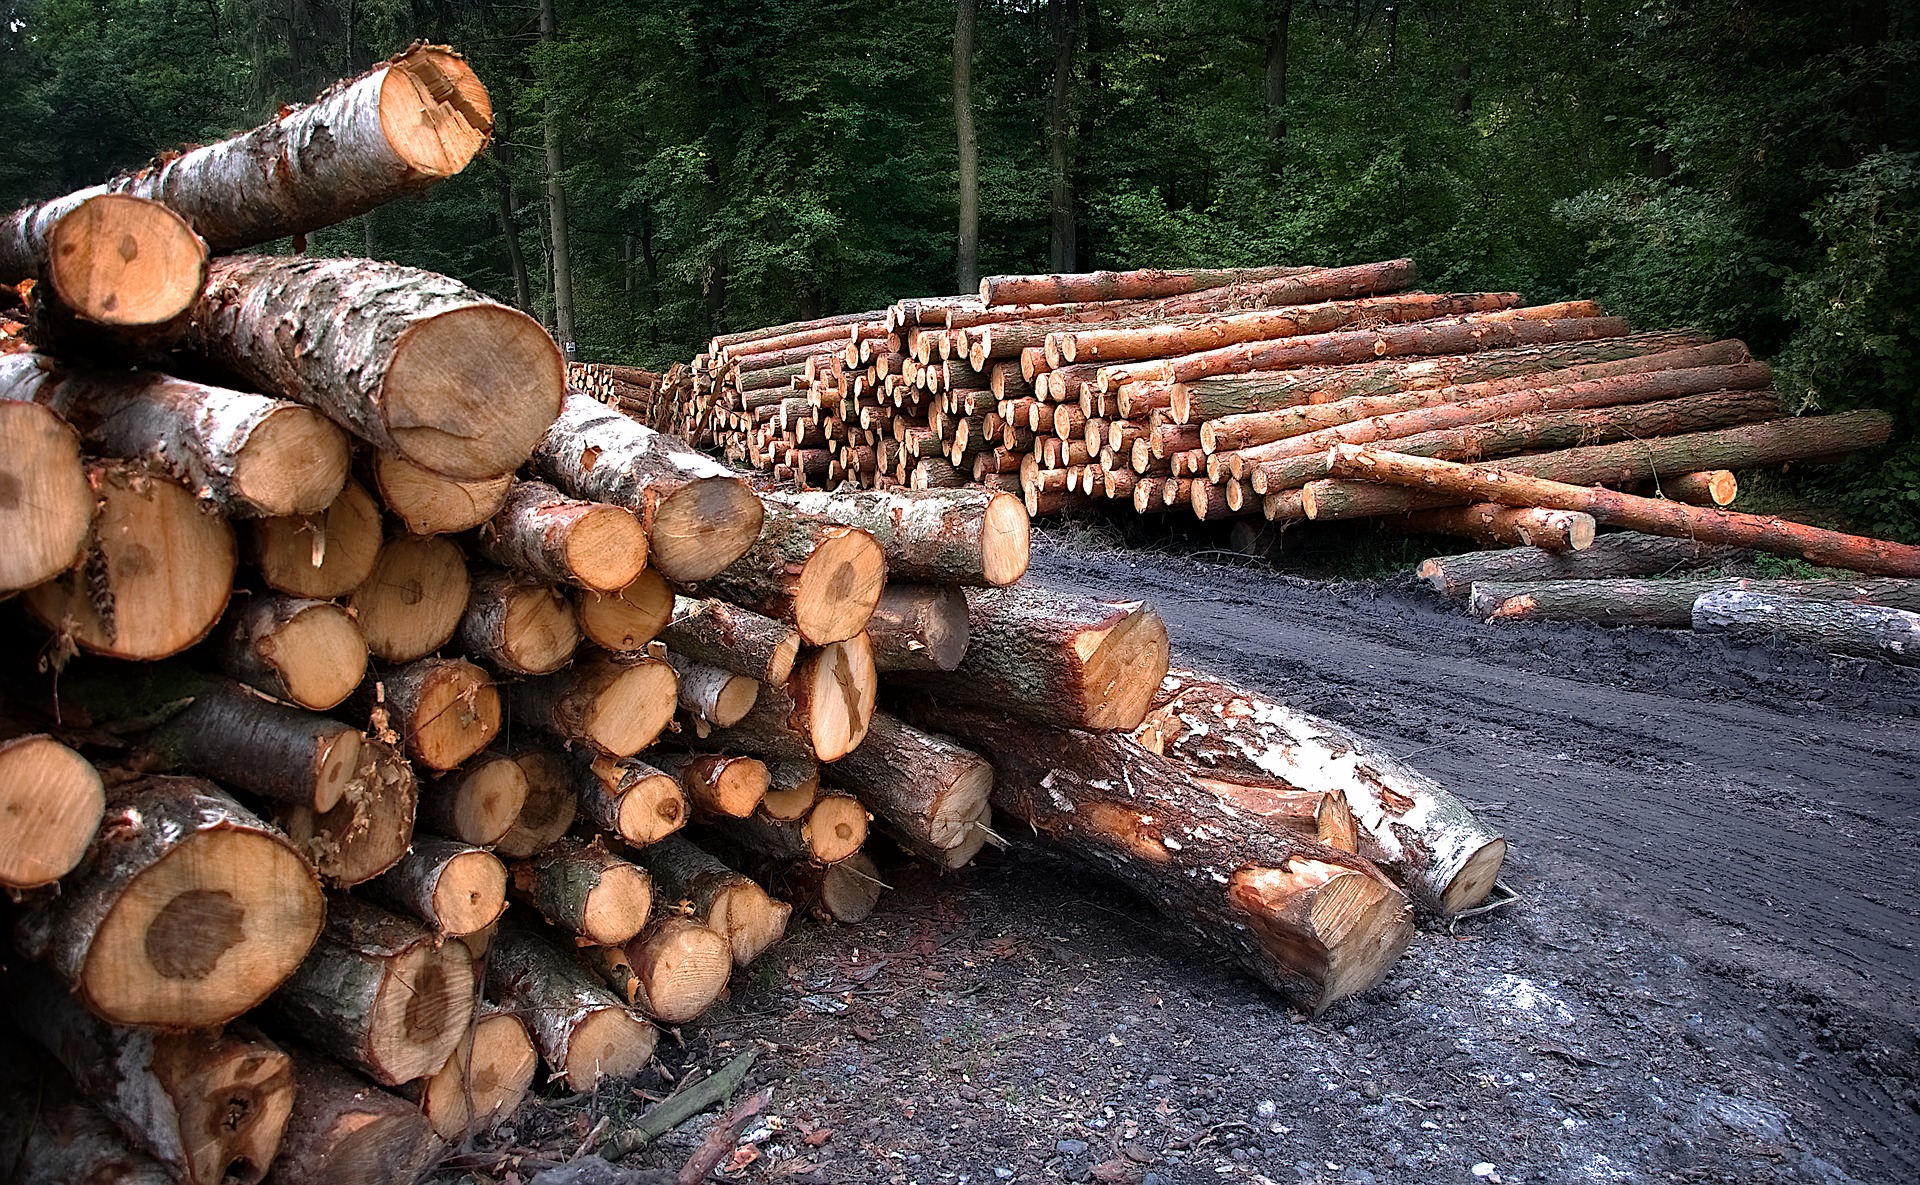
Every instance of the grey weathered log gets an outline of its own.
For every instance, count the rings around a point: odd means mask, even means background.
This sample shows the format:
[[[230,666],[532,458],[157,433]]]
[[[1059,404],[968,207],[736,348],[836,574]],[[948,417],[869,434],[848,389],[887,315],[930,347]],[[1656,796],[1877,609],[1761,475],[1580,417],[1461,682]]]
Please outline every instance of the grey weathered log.
[[[1867,578],[1843,579],[1770,579],[1729,577],[1717,579],[1603,579],[1507,582],[1477,581],[1471,586],[1466,607],[1475,615],[1501,620],[1588,621],[1605,625],[1636,625],[1686,629],[1693,626],[1695,600],[1707,594],[1735,591],[1837,603],[1875,605],[1912,612],[1920,610],[1920,580]]]
[[[1516,583],[1662,575],[1721,565],[1751,557],[1744,549],[1680,538],[1646,535],[1634,531],[1598,535],[1590,549],[1556,555],[1531,546],[1429,558],[1418,565],[1413,575],[1444,595],[1463,599],[1474,582]]]
[[[1694,630],[1721,632],[1772,632],[1837,653],[1880,659],[1903,666],[1920,665],[1920,613],[1881,605],[1830,601],[1798,596],[1735,589],[1705,594],[1696,599],[1691,612]]]

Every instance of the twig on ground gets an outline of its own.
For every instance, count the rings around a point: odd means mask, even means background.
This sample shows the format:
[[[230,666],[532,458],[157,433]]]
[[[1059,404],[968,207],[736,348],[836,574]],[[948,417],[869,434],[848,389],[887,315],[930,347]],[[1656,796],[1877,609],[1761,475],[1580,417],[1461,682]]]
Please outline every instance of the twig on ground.
[[[637,1124],[614,1134],[598,1149],[602,1158],[610,1162],[632,1154],[692,1117],[725,1101],[738,1089],[760,1052],[757,1047],[749,1047],[718,1071],[694,1084],[686,1085],[648,1111]]]
[[[746,1124],[770,1104],[774,1088],[770,1085],[738,1103],[707,1135],[700,1146],[682,1168],[676,1179],[676,1185],[697,1185],[707,1176],[734,1145]]]

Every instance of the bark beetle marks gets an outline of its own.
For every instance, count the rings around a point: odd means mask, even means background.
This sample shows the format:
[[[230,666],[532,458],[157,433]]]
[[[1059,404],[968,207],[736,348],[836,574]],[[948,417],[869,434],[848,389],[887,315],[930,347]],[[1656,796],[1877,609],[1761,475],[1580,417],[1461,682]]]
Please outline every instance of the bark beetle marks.
[[[169,979],[202,980],[210,974],[226,951],[244,940],[245,910],[225,891],[196,889],[180,893],[161,909],[147,929],[144,946],[148,961],[158,973]]]

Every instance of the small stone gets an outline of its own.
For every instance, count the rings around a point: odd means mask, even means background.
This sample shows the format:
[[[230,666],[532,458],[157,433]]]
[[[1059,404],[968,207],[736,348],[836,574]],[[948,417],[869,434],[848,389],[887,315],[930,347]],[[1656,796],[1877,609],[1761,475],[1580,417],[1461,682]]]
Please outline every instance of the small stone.
[[[1089,1146],[1086,1141],[1069,1139],[1063,1139],[1056,1142],[1056,1151],[1062,1155],[1073,1156],[1083,1156],[1088,1152]]]
[[[981,1096],[979,1090],[969,1084],[963,1084],[958,1091],[959,1096],[964,1100],[968,1102],[977,1102]]]
[[[1473,1165],[1470,1170],[1473,1176],[1484,1179],[1494,1178],[1496,1171],[1495,1166],[1491,1163],[1482,1161]]]
[[[1272,1100],[1261,1100],[1256,1104],[1255,1113],[1260,1120],[1267,1121],[1274,1119],[1277,1114],[1277,1104]]]
[[[998,1167],[993,1170],[996,1178],[1002,1180],[1007,1180],[1013,1177],[1013,1169],[1002,1167]]]

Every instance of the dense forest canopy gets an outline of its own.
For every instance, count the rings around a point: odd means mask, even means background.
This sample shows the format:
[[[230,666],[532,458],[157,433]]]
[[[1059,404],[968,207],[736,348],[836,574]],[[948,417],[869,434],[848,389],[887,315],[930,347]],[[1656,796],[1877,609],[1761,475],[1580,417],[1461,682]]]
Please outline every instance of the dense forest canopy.
[[[309,251],[374,254],[444,271],[571,329],[578,358],[661,364],[690,357],[711,333],[957,289],[956,16],[971,18],[970,109],[978,148],[979,272],[1417,258],[1430,288],[1511,288],[1538,300],[1588,295],[1647,325],[1692,324],[1745,338],[1812,407],[1879,405],[1920,423],[1920,16],[1912,0],[1326,0],[221,0],[0,0],[1,203],[64,192],[167,149],[237,131],[422,37],[463,49],[495,96],[498,141],[478,164],[431,193],[315,237]],[[1849,470],[1866,526],[1912,534],[1920,507],[1920,453],[1909,442],[1870,473]]]

